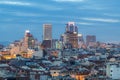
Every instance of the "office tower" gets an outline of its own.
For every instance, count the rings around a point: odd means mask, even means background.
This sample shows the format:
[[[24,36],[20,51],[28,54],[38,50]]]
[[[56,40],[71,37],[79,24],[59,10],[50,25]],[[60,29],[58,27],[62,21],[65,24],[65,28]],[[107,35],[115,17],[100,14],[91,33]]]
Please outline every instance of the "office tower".
[[[66,26],[66,31],[63,37],[64,37],[63,41],[66,47],[69,48],[78,48],[78,30],[77,25],[76,27],[74,22],[68,22]]]
[[[84,42],[83,35],[82,34],[78,34],[78,47],[81,48],[82,48],[83,45],[84,47]]]
[[[83,35],[82,34],[78,34],[78,42],[84,42]]]
[[[78,29],[76,25],[75,27],[75,22],[68,22],[66,25],[66,32],[73,33],[78,33]]]
[[[63,33],[60,37],[60,41],[63,42],[64,38],[64,34]]]
[[[50,24],[43,24],[43,41],[42,45],[46,48],[51,48],[52,46],[52,25]]]
[[[23,43],[25,48],[29,48],[33,49],[35,45],[35,40],[33,36],[28,29],[27,31],[26,29],[24,39],[23,38]]]
[[[87,35],[86,38],[86,44],[87,46],[91,44],[94,44],[96,41],[96,36],[94,35]]]
[[[57,39],[52,39],[52,48],[55,49],[56,49],[56,42],[59,40]]]
[[[52,40],[52,25],[50,24],[43,24],[43,40]]]

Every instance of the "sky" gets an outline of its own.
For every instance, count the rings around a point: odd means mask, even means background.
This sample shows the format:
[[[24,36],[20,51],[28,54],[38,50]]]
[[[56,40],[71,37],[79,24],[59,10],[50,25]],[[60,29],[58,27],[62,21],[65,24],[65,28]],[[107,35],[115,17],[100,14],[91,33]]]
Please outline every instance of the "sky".
[[[11,41],[23,39],[25,30],[30,30],[30,31],[33,35],[36,38],[40,41],[42,40],[43,26],[43,24],[48,24],[46,23],[52,24],[52,31],[53,37],[54,39],[58,38],[59,40],[60,35],[64,33],[65,31],[65,24],[70,21],[75,22],[79,29],[79,33],[83,34],[84,38],[87,35],[96,35],[97,39],[97,41],[106,42],[120,42],[120,36],[119,38],[120,32],[120,4],[119,6],[120,0],[0,0],[0,41]]]

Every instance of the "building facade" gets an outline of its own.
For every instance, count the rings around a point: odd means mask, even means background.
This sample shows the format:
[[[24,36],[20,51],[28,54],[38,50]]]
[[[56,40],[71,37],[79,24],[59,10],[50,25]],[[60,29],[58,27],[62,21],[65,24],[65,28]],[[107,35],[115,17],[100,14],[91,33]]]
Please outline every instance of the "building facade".
[[[52,25],[50,24],[43,24],[43,44],[45,47],[46,48],[51,48],[52,46]]]
[[[33,36],[28,29],[27,31],[26,29],[25,34],[23,41],[23,45],[26,49],[27,48],[33,49],[35,45],[35,40]]]
[[[78,48],[78,30],[77,25],[76,27],[74,22],[68,22],[66,25],[66,30],[63,36],[63,41],[64,43],[67,48],[69,47],[70,49],[70,47],[73,48]]]
[[[43,40],[52,40],[52,25],[50,24],[43,24]]]
[[[87,35],[86,38],[86,45],[89,46],[89,44],[94,44],[96,41],[96,36],[94,35]]]
[[[107,64],[106,72],[106,76],[109,78],[116,80],[119,80],[120,78],[120,63],[119,62],[115,62],[111,63],[111,62]]]
[[[78,34],[78,48],[82,48],[83,45],[85,45],[84,41],[83,36],[82,34]]]

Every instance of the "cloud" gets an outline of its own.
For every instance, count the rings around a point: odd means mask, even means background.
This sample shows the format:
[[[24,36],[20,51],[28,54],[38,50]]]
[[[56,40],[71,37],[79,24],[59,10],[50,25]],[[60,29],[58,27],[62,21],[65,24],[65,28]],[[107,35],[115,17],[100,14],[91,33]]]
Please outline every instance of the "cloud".
[[[0,1],[0,4],[6,5],[10,5],[23,6],[29,6],[33,5],[33,4],[26,2],[14,1]]]
[[[116,14],[104,13],[105,16],[117,17],[120,17],[120,14]]]
[[[14,20],[10,18],[3,18],[5,19],[1,19],[0,21],[3,22],[10,22]]]
[[[96,21],[103,22],[112,23],[116,23],[120,22],[120,20],[116,19],[112,19],[100,18],[82,18],[83,20]]]
[[[62,10],[63,8],[58,6],[46,4],[39,4],[41,5],[37,4],[37,7],[45,10]]]
[[[77,24],[84,25],[93,25],[93,23],[81,22],[76,22]]]
[[[78,5],[78,9],[80,9],[83,10],[81,9],[86,10],[108,10],[110,8],[99,4],[91,3],[88,2],[83,5],[79,6]]]
[[[40,9],[49,10],[62,10],[64,8],[60,7],[53,5],[47,4],[43,3],[45,4],[41,3],[33,3],[20,1],[0,1],[0,5],[8,5],[21,6],[27,6],[36,8]]]
[[[33,13],[21,12],[9,12],[13,15],[25,17],[38,17],[45,16],[45,14]]]
[[[54,0],[52,1],[61,2],[83,2],[85,0]]]
[[[78,9],[83,10],[104,10],[108,8],[104,8],[96,6],[84,6],[82,7],[78,7]]]
[[[39,17],[46,16],[46,14],[38,13],[32,12],[20,11],[12,10],[2,9],[4,10],[0,9],[0,14],[10,15],[14,16],[18,17],[16,16],[23,17]]]

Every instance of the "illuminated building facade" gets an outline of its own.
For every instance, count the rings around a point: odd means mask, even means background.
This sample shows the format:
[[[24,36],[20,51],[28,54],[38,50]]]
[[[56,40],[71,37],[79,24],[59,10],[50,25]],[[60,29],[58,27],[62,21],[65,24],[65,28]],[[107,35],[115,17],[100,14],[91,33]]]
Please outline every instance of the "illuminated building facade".
[[[78,33],[78,29],[76,25],[75,27],[75,22],[68,22],[66,25],[66,32],[73,33]]]
[[[72,47],[70,48],[78,48],[78,30],[77,25],[76,27],[74,22],[68,22],[66,26],[66,31],[63,37],[64,37],[64,40],[63,41],[66,47],[68,48]]]
[[[43,24],[43,43],[42,43],[45,47],[46,48],[51,48],[52,46],[52,25],[50,24]]]
[[[24,47],[27,48],[33,49],[35,45],[35,40],[33,36],[28,29],[27,31],[26,29],[25,34],[23,41]]]
[[[84,41],[83,36],[82,34],[78,34],[78,47],[81,48],[85,45]]]
[[[52,40],[52,25],[50,24],[43,24],[43,40]]]

